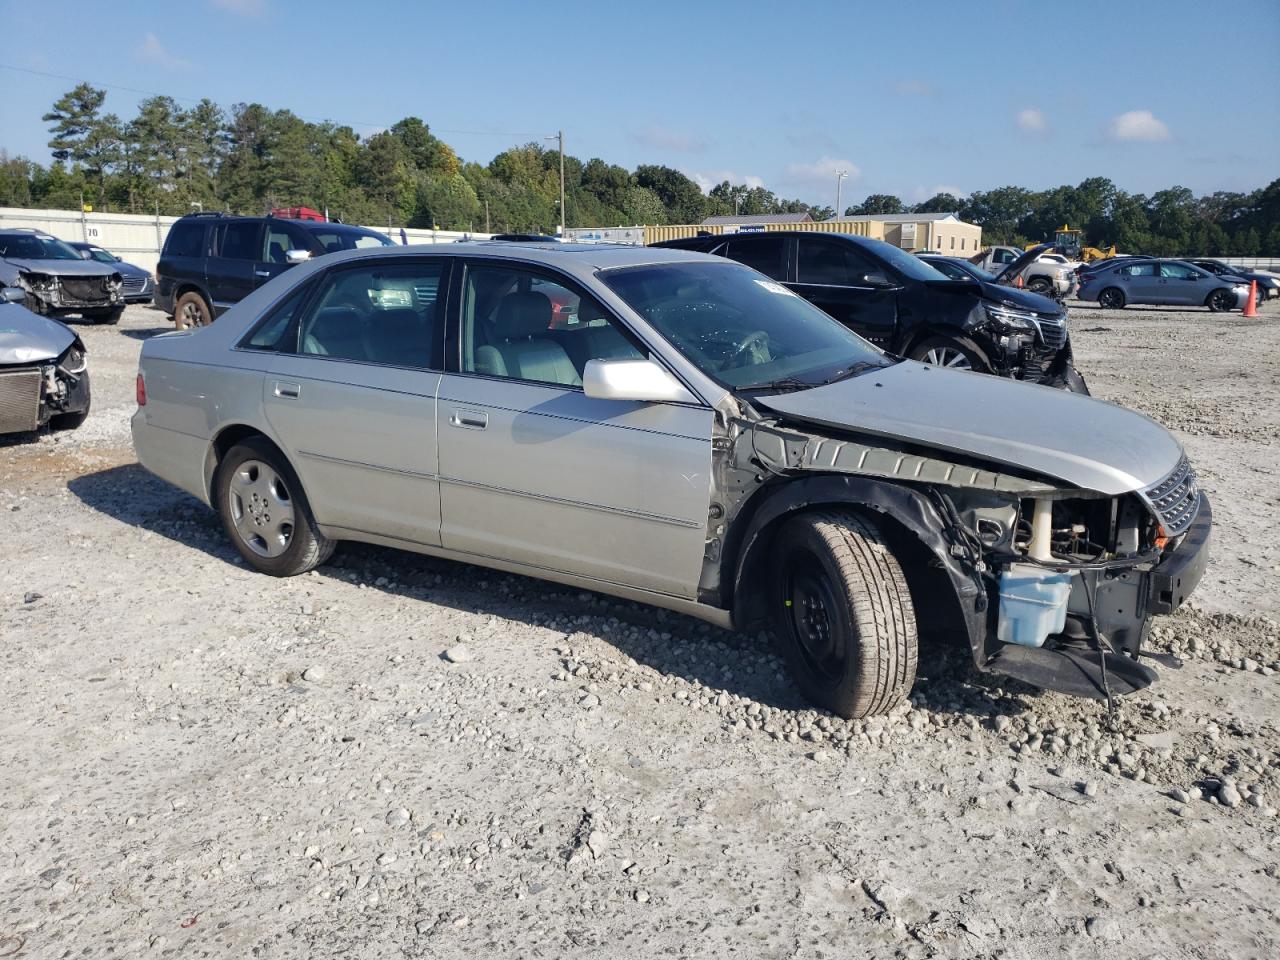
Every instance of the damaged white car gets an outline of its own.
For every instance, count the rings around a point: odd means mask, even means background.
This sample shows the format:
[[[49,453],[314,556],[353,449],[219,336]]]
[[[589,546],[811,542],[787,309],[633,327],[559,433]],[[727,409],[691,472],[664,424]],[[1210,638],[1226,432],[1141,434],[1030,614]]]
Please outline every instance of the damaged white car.
[[[0,286],[0,435],[33,431],[49,423],[56,429],[74,429],[87,418],[90,407],[90,383],[84,344],[74,332],[61,322],[34,314],[24,306],[25,294],[20,288]]]
[[[728,627],[772,627],[809,698],[844,717],[888,711],[909,692],[916,676],[918,631],[934,629],[968,648],[977,669],[1011,675],[1042,687],[1103,698],[1145,687],[1157,674],[1139,658],[1152,618],[1179,606],[1201,577],[1208,554],[1210,510],[1178,441],[1142,415],[1066,391],[942,369],[886,355],[783,287],[739,263],[685,251],[600,245],[480,244],[351,251],[318,258],[270,281],[209,327],[155,337],[143,345],[132,435],[142,464],[216,508],[242,557],[261,572],[291,576],[323,563],[339,539],[367,541],[475,563],[656,604]]]

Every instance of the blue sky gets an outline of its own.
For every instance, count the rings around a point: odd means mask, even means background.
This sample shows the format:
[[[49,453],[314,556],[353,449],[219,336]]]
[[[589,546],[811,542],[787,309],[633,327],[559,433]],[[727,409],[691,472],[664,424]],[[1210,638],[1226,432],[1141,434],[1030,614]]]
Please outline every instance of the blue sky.
[[[846,169],[844,204],[884,191],[914,202],[942,189],[963,193],[1008,184],[1044,187],[1102,174],[1129,191],[1148,192],[1178,183],[1201,192],[1254,189],[1280,176],[1280,13],[1275,0],[1233,0],[1228,18],[1197,2],[874,2],[525,2],[352,2],[261,0],[90,3],[0,0],[5,39],[0,65],[84,79],[108,88],[107,110],[131,117],[140,90],[221,103],[253,101],[372,133],[406,115],[420,116],[466,159],[486,162],[501,149],[564,129],[569,153],[622,164],[663,163],[704,181],[762,182],[781,195],[834,205],[835,170]],[[47,162],[47,132],[39,117],[73,81],[0,67],[0,148]]]

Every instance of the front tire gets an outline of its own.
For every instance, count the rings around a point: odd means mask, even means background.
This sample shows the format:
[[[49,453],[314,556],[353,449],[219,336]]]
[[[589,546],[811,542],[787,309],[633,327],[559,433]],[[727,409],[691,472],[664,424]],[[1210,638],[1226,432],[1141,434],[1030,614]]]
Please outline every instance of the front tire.
[[[1102,290],[1098,297],[1098,302],[1101,307],[1105,309],[1121,309],[1126,305],[1126,301],[1123,291],[1113,287]]]
[[[1043,277],[1038,277],[1031,280],[1027,286],[1028,291],[1039,295],[1048,296],[1051,294],[1052,286],[1051,282],[1047,279]]]
[[[1236,296],[1232,291],[1224,289],[1219,289],[1212,292],[1207,298],[1206,304],[1212,312],[1227,312],[1235,308],[1236,302]]]
[[[958,337],[934,336],[925,339],[912,349],[910,355],[911,359],[947,368],[980,372],[991,372],[992,368],[988,358],[976,344],[966,338]]]
[[[877,529],[857,512],[833,509],[803,514],[787,522],[777,538],[773,612],[780,644],[802,691],[811,701],[843,717],[856,718],[888,712],[908,695],[915,678],[918,650],[916,620],[905,573]]]
[[[243,558],[256,570],[274,576],[294,576],[308,571],[326,561],[333,552],[334,543],[319,532],[297,477],[287,461],[270,443],[251,437],[230,449],[219,465],[215,483],[216,506],[227,534]]]

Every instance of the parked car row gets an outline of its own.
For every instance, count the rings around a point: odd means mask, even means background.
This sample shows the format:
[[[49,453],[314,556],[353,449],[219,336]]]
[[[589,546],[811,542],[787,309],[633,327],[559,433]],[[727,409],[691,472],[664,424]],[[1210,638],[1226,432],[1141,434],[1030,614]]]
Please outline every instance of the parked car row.
[[[32,229],[0,229],[0,286],[22,290],[28,308],[42,315],[55,317],[73,315],[112,324],[117,323],[123,313],[125,304],[122,275],[116,265],[99,262],[55,237]]]
[[[816,703],[846,717],[889,711],[909,693],[916,673],[918,631],[928,628],[968,649],[976,668],[1074,694],[1104,698],[1146,687],[1157,675],[1139,659],[1152,617],[1179,607],[1204,573],[1212,515],[1178,440],[1142,415],[1061,390],[904,359],[930,337],[982,334],[994,360],[1038,381],[1067,345],[1041,346],[1050,318],[982,279],[952,281],[916,257],[854,238],[783,234],[727,237],[726,257],[689,249],[515,242],[349,249],[299,264],[256,287],[213,324],[147,340],[142,346],[132,432],[140,463],[214,508],[244,562],[267,575],[296,575],[323,563],[340,540],[365,541],[473,563],[655,604],[733,628],[772,627],[804,692]],[[226,252],[206,231],[192,248]]]
[[[714,253],[745,264],[786,286],[872,343],[894,354],[938,365],[993,374],[1085,392],[1085,383],[1074,369],[1064,307],[1051,299],[999,284],[996,279],[941,272],[930,262],[882,241],[849,235],[800,231],[781,231],[686,238],[662,242],[654,246]]]
[[[1117,309],[1133,304],[1191,306],[1205,306],[1217,313],[1245,307],[1250,294],[1250,286],[1244,279],[1231,274],[1219,275],[1185,261],[1169,258],[1119,257],[1093,263],[1080,273],[1081,281],[1077,295],[1080,300],[1094,301],[1104,308]]]

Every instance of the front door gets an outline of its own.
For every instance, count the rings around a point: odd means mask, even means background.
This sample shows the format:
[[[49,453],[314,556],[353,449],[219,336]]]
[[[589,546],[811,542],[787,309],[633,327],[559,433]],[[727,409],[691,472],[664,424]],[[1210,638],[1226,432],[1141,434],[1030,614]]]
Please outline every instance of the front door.
[[[1186,305],[1202,305],[1207,298],[1210,287],[1207,281],[1207,274],[1188,265],[1174,262],[1161,262],[1159,266],[1159,276],[1158,280],[1164,302],[1171,304]]]
[[[417,543],[438,546],[440,521],[436,421],[436,400],[443,343],[442,310],[437,311],[437,295],[448,258],[424,258],[419,262],[382,264],[375,260],[335,268],[316,281],[318,287],[289,329],[286,349],[280,349],[270,364],[264,384],[264,404],[268,420],[300,476],[318,523],[343,531],[371,533]]]
[[[898,326],[897,289],[869,284],[867,275],[885,275],[884,268],[865,257],[850,244],[816,234],[797,238],[797,269],[795,282],[790,285],[797,293],[852,330],[878,346],[888,349],[893,347]]]
[[[625,327],[571,281],[555,273],[498,260],[476,260],[455,283],[459,308],[452,312],[449,358],[437,398],[443,546],[466,553],[686,598],[696,598],[710,498],[712,410],[702,406],[603,400],[586,397],[580,383],[587,360],[636,358],[645,355]]]

